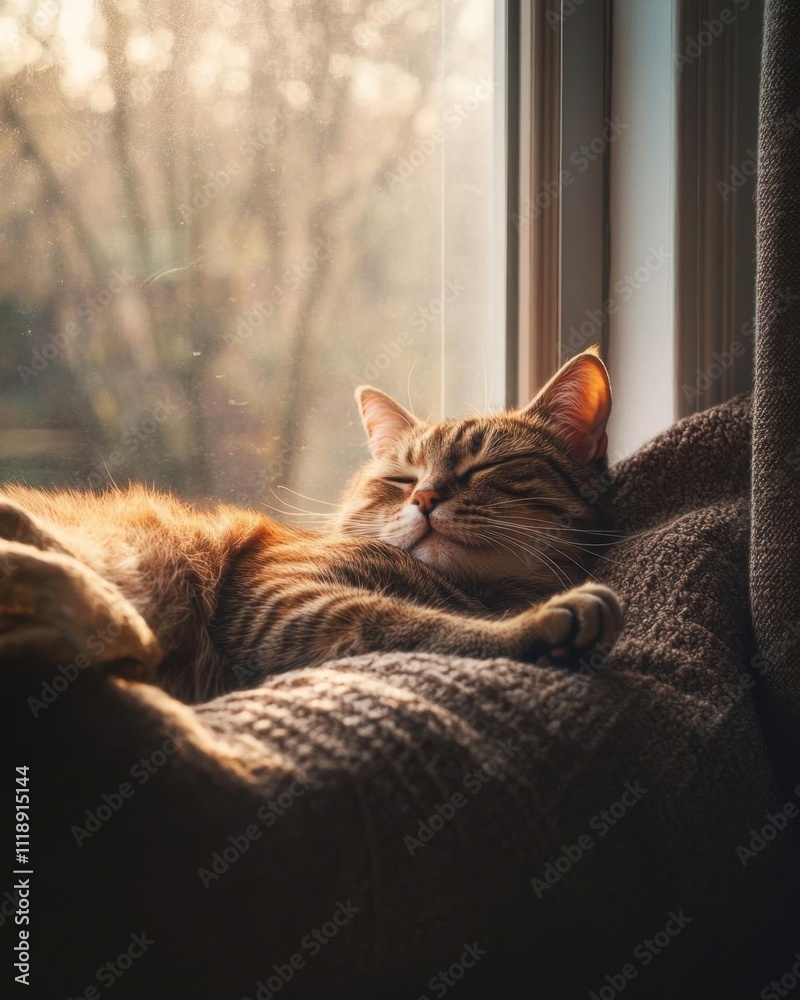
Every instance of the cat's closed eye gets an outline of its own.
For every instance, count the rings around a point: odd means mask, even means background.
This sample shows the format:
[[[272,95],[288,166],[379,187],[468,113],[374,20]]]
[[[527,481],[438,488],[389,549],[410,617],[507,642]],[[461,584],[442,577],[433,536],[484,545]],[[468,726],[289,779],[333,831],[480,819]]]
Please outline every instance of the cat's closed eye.
[[[387,476],[383,477],[383,481],[390,484],[399,486],[416,485],[417,479],[413,477],[395,476]]]
[[[462,484],[466,484],[474,475],[503,467],[512,463],[529,459],[534,456],[530,453],[524,453],[511,455],[483,462],[468,469],[459,476],[459,480]]]

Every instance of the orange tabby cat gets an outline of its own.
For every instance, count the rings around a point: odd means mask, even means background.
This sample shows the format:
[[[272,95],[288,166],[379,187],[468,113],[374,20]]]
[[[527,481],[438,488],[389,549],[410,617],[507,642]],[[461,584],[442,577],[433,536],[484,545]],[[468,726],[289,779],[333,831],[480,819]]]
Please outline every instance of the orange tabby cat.
[[[606,370],[594,349],[570,360],[525,409],[437,423],[421,422],[380,391],[363,386],[357,394],[372,456],[349,485],[331,534],[320,536],[284,525],[253,511],[222,506],[211,512],[198,511],[173,498],[137,486],[96,495],[8,486],[0,498],[0,599],[0,657],[28,654],[58,665],[71,657],[79,668],[113,661],[115,672],[153,679],[176,697],[195,701],[294,667],[315,665],[334,657],[384,650],[417,650],[482,658],[504,656],[533,662],[545,655],[565,661],[615,636],[621,622],[618,601],[606,586],[588,584],[564,590],[586,576],[594,548],[606,537],[608,514],[588,484],[606,468],[606,427],[612,399]]]

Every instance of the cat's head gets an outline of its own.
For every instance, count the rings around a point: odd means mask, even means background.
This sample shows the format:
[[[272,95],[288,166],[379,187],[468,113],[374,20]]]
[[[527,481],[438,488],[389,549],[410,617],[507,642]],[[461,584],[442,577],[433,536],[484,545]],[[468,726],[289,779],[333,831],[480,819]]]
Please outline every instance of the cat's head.
[[[597,551],[607,524],[606,458],[606,427],[612,405],[609,377],[595,347],[569,360],[525,408],[438,422],[421,421],[385,393],[364,385],[355,392],[372,456],[351,481],[338,513],[337,528],[345,533],[381,539],[405,550],[468,589],[539,586],[556,590],[583,578]]]

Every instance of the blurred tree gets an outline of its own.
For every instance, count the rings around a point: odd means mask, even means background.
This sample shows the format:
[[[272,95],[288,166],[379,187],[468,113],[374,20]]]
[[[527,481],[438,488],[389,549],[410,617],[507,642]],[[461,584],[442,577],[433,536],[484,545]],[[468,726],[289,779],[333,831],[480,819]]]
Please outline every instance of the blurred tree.
[[[387,197],[387,176],[442,113],[442,19],[455,18],[458,4],[417,0],[270,0],[195,0],[29,0],[19,0],[0,20],[0,110],[5,128],[0,144],[0,258],[0,298],[19,318],[1,328],[16,350],[4,350],[2,414],[7,433],[19,427],[26,394],[50,394],[64,403],[61,412],[80,472],[69,477],[80,486],[130,478],[153,478],[191,496],[224,495],[254,499],[273,481],[293,484],[314,406],[335,405],[326,365],[331,341],[345,358],[335,377],[364,368],[364,348],[387,312],[399,312],[411,282],[424,295],[430,280],[417,246],[438,248],[438,216],[423,210],[436,179],[437,155],[430,155],[409,183],[423,209],[407,217],[409,195]],[[376,272],[376,248],[368,233],[377,215],[388,233],[407,232],[402,244],[393,237],[378,255],[386,286],[363,275]],[[342,299],[356,298],[364,328],[344,337],[337,327]],[[465,38],[462,56],[465,66],[481,40]],[[404,280],[390,281],[395,265]]]

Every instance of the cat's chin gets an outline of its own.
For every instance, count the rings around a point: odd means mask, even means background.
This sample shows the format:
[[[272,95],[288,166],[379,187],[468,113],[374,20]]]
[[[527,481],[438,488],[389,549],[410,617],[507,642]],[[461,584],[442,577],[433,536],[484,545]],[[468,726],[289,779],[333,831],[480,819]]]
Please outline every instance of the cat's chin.
[[[441,534],[430,531],[417,541],[410,547],[410,551],[418,558],[423,559],[423,554],[435,555],[435,554],[450,550],[456,544],[450,540],[445,538]]]
[[[408,551],[418,560],[449,575],[448,570],[451,570],[453,545],[440,536],[430,533],[421,540],[413,545]]]
[[[462,577],[465,563],[470,563],[474,556],[475,547],[467,545],[444,535],[437,531],[430,531],[409,548],[409,552],[420,561],[450,576]]]
[[[502,581],[509,583],[522,580],[529,584],[538,577],[531,567],[490,547],[483,547],[446,536],[437,531],[431,531],[407,549],[415,558],[440,572],[460,585],[471,587],[495,586]]]

